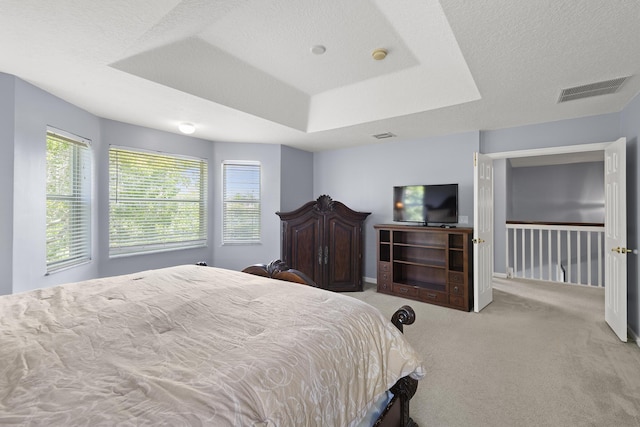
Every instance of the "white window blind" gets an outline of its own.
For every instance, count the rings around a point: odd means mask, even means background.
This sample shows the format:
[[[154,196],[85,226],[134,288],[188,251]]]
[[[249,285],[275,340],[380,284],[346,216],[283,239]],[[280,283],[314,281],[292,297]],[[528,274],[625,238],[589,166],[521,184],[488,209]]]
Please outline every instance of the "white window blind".
[[[207,233],[206,189],[207,185],[207,165],[206,160],[182,157],[166,154],[136,151],[112,146],[109,151],[109,173],[110,177],[109,196],[109,240],[110,256],[117,256],[205,246]]]
[[[91,213],[91,163],[89,143],[81,138],[74,139],[70,136],[54,130],[48,130],[46,136],[47,149],[46,156],[46,264],[48,273],[64,268],[87,262],[91,259],[90,243],[91,227],[90,221]]]
[[[223,243],[259,243],[261,231],[261,187],[260,182],[261,168],[259,162],[245,161],[224,161],[223,166]]]

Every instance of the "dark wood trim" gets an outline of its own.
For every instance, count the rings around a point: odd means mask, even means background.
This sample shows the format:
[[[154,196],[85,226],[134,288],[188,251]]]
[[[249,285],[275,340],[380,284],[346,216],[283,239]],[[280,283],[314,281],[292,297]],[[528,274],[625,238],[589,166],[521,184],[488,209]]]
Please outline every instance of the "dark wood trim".
[[[533,221],[515,221],[507,220],[506,223],[509,224],[514,224],[537,225],[547,225],[570,226],[575,227],[586,226],[584,227],[593,226],[604,227],[604,223],[575,222],[555,222]]]
[[[267,264],[256,264],[249,266],[242,270],[242,272],[265,277],[291,282],[303,284],[315,287],[318,287],[316,283],[310,278],[299,270],[289,268],[282,260],[275,260]]]

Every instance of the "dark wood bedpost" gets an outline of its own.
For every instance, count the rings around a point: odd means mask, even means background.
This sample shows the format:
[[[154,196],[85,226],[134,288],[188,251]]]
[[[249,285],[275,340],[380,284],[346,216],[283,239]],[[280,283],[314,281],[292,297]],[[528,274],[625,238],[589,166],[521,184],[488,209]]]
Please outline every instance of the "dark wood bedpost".
[[[303,284],[315,287],[319,286],[309,277],[300,271],[290,268],[282,261],[278,259],[270,262],[269,264],[255,264],[245,268],[242,272],[265,277],[291,282]]]
[[[398,397],[399,411],[395,407],[394,410],[399,412],[399,425],[403,427],[418,427],[418,424],[413,421],[409,413],[409,401],[414,395],[417,389],[418,381],[407,376],[397,381],[390,390],[394,395]],[[413,324],[415,320],[415,313],[411,306],[405,305],[396,311],[391,318],[392,323],[403,333],[403,326]],[[381,422],[380,426],[387,425]]]
[[[393,315],[391,319],[392,323],[403,333],[403,325],[410,325],[414,323],[415,319],[415,313],[411,306],[405,305],[396,311]]]

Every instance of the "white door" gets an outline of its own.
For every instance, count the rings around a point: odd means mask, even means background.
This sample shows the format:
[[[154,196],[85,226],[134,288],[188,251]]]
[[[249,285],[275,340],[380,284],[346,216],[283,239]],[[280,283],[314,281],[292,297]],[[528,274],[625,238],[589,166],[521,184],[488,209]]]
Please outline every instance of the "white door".
[[[493,248],[493,160],[487,156],[479,153],[474,153],[474,250],[473,254],[474,262],[474,311],[478,312],[492,302]]]
[[[626,139],[622,138],[605,147],[605,320],[622,341],[627,342],[627,260],[626,217]]]

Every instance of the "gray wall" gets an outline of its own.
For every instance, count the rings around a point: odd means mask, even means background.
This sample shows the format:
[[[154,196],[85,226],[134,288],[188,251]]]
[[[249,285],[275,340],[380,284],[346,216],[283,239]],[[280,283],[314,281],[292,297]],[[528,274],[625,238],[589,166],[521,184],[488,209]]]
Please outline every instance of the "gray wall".
[[[620,136],[620,114],[612,113],[602,115],[523,126],[497,130],[482,131],[480,135],[480,148],[482,153],[495,153],[537,148],[545,148],[580,144],[597,143],[617,140]]]
[[[508,192],[507,219],[514,221],[575,222],[604,223],[604,162],[594,162],[528,167],[516,167],[511,169],[511,178],[508,182]]]
[[[479,132],[470,132],[407,142],[391,142],[363,147],[358,147],[314,153],[314,193],[316,197],[324,193],[358,211],[371,212],[365,223],[364,275],[368,278],[376,278],[376,238],[373,225],[381,223],[391,223],[393,218],[392,203],[394,186],[416,184],[436,184],[459,183],[459,215],[468,217],[469,223],[460,226],[473,226],[473,153],[479,149]]]
[[[638,149],[638,138],[640,134],[640,94],[633,99],[621,113],[621,135],[627,137],[627,248],[640,249],[640,230],[638,226],[639,213],[638,208],[638,198],[640,186],[640,178],[638,172],[638,165],[640,161],[640,153]],[[628,322],[636,336],[640,336],[640,287],[639,280],[640,258],[637,254],[628,256]]]
[[[304,151],[286,146],[282,146],[281,167],[281,201],[280,210],[286,212],[294,210],[306,203],[315,199],[313,191],[313,153]]]
[[[0,295],[12,293],[13,251],[13,177],[14,169],[13,165],[14,157],[14,123],[15,77],[0,73],[0,203]]]
[[[280,209],[281,173],[281,155],[301,166],[299,170],[292,167],[287,176],[288,181],[296,181],[293,174],[300,174],[296,186],[287,186],[291,203],[311,198],[312,154],[291,149],[283,151],[281,145],[218,143],[99,118],[13,76],[0,74],[0,207],[0,294],[13,293],[70,282],[201,261],[220,267],[240,269],[250,264],[272,260],[280,256],[279,218],[274,213]],[[108,148],[113,145],[159,151],[207,159],[209,163],[209,199],[208,247],[115,258],[108,258]],[[93,161],[92,216],[92,259],[89,263],[46,276],[46,248],[45,239],[46,217],[46,133],[48,125],[91,140]],[[262,244],[254,245],[221,245],[221,164],[222,160],[259,160],[262,166],[263,220]]]
[[[100,146],[100,131],[98,118],[15,77],[15,121],[14,136],[13,213],[13,270],[12,289],[14,293],[36,288],[51,286],[56,284],[93,278],[97,275],[97,264],[94,259],[97,251],[95,231],[92,236],[92,251],[94,258],[90,263],[65,270],[46,276],[46,246],[45,242],[46,216],[46,131],[48,125],[55,127],[91,140],[94,146]],[[97,223],[97,210],[93,209],[91,218],[93,223]],[[92,195],[95,197],[95,178]]]
[[[494,249],[493,272],[505,273],[506,269],[505,263],[506,255],[506,246],[503,244],[498,244],[496,235],[498,230],[503,230],[507,219],[507,209],[495,209],[495,206],[508,206],[510,203],[510,193],[508,190],[508,184],[511,179],[511,167],[509,162],[505,159],[494,160]],[[505,236],[504,232],[501,236]]]

